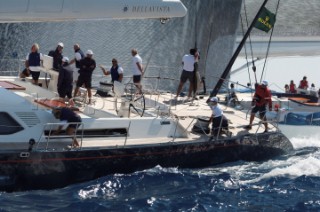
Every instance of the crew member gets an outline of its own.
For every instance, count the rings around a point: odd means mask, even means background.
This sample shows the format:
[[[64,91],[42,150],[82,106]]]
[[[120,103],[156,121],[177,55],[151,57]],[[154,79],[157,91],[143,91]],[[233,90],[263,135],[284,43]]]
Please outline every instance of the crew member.
[[[272,103],[271,92],[267,86],[268,86],[268,82],[267,81],[263,81],[260,86],[259,83],[256,87],[256,89],[252,102],[252,106],[254,106],[251,112],[250,121],[249,125],[248,125],[244,128],[249,130],[252,128],[252,124],[256,113],[259,112],[260,118],[264,121],[265,131],[266,132],[268,132],[268,124],[266,121],[266,106],[268,103],[269,109],[269,111],[272,111]]]

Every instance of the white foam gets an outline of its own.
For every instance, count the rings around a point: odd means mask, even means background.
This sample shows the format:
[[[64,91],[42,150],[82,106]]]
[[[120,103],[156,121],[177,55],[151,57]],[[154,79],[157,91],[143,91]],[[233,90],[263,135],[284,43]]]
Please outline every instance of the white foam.
[[[285,164],[281,164],[281,166],[274,164],[276,168],[272,169],[271,171],[256,178],[251,180],[241,181],[239,182],[242,184],[249,184],[258,182],[262,180],[274,177],[285,177],[293,179],[302,176],[320,176],[320,156],[313,155],[308,157],[304,159],[301,159],[301,156],[297,157],[292,157],[286,161],[289,163],[287,166],[282,166]],[[319,151],[318,154],[320,154]]]

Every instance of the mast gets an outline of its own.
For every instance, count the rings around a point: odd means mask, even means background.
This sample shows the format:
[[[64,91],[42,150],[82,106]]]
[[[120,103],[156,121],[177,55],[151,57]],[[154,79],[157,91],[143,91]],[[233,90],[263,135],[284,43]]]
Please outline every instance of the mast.
[[[234,63],[240,52],[246,41],[246,40],[251,32],[254,25],[258,19],[260,15],[260,14],[268,1],[269,0],[264,0],[264,1],[255,17],[252,22],[244,36],[236,50],[233,55],[225,69],[218,81],[216,85],[210,95],[210,97],[215,96],[216,96],[222,85],[225,79],[228,75],[229,74]]]

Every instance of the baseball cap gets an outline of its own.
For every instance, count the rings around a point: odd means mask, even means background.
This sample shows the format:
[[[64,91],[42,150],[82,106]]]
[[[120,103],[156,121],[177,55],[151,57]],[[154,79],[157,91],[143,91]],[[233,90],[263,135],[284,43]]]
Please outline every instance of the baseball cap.
[[[209,99],[211,100],[209,101],[214,102],[218,102],[218,98],[217,97],[213,97]]]
[[[64,62],[69,62],[69,58],[67,57],[63,57],[62,60]]]
[[[61,41],[60,43],[59,41],[58,46],[62,46],[60,47],[64,48],[64,45]]]
[[[87,50],[86,53],[88,55],[93,55],[93,51],[91,50]]]
[[[263,82],[262,80],[262,85],[268,86],[268,81],[264,80]]]

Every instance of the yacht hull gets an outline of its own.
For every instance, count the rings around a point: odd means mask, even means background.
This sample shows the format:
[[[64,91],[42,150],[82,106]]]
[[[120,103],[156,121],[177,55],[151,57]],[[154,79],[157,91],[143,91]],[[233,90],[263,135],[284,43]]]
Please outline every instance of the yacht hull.
[[[0,190],[13,191],[37,189],[50,189],[62,187],[72,184],[96,179],[110,174],[121,173],[131,173],[136,171],[148,169],[159,165],[163,167],[196,168],[205,167],[239,160],[254,161],[263,161],[289,152],[293,148],[289,140],[282,134],[277,132],[252,135],[254,134],[250,134],[223,139],[216,140],[212,138],[208,139],[203,137],[199,141],[187,142],[169,142],[165,144],[136,146],[132,146],[104,149],[87,149],[64,151],[38,151],[34,150],[29,152],[18,151],[4,152],[0,152]]]

